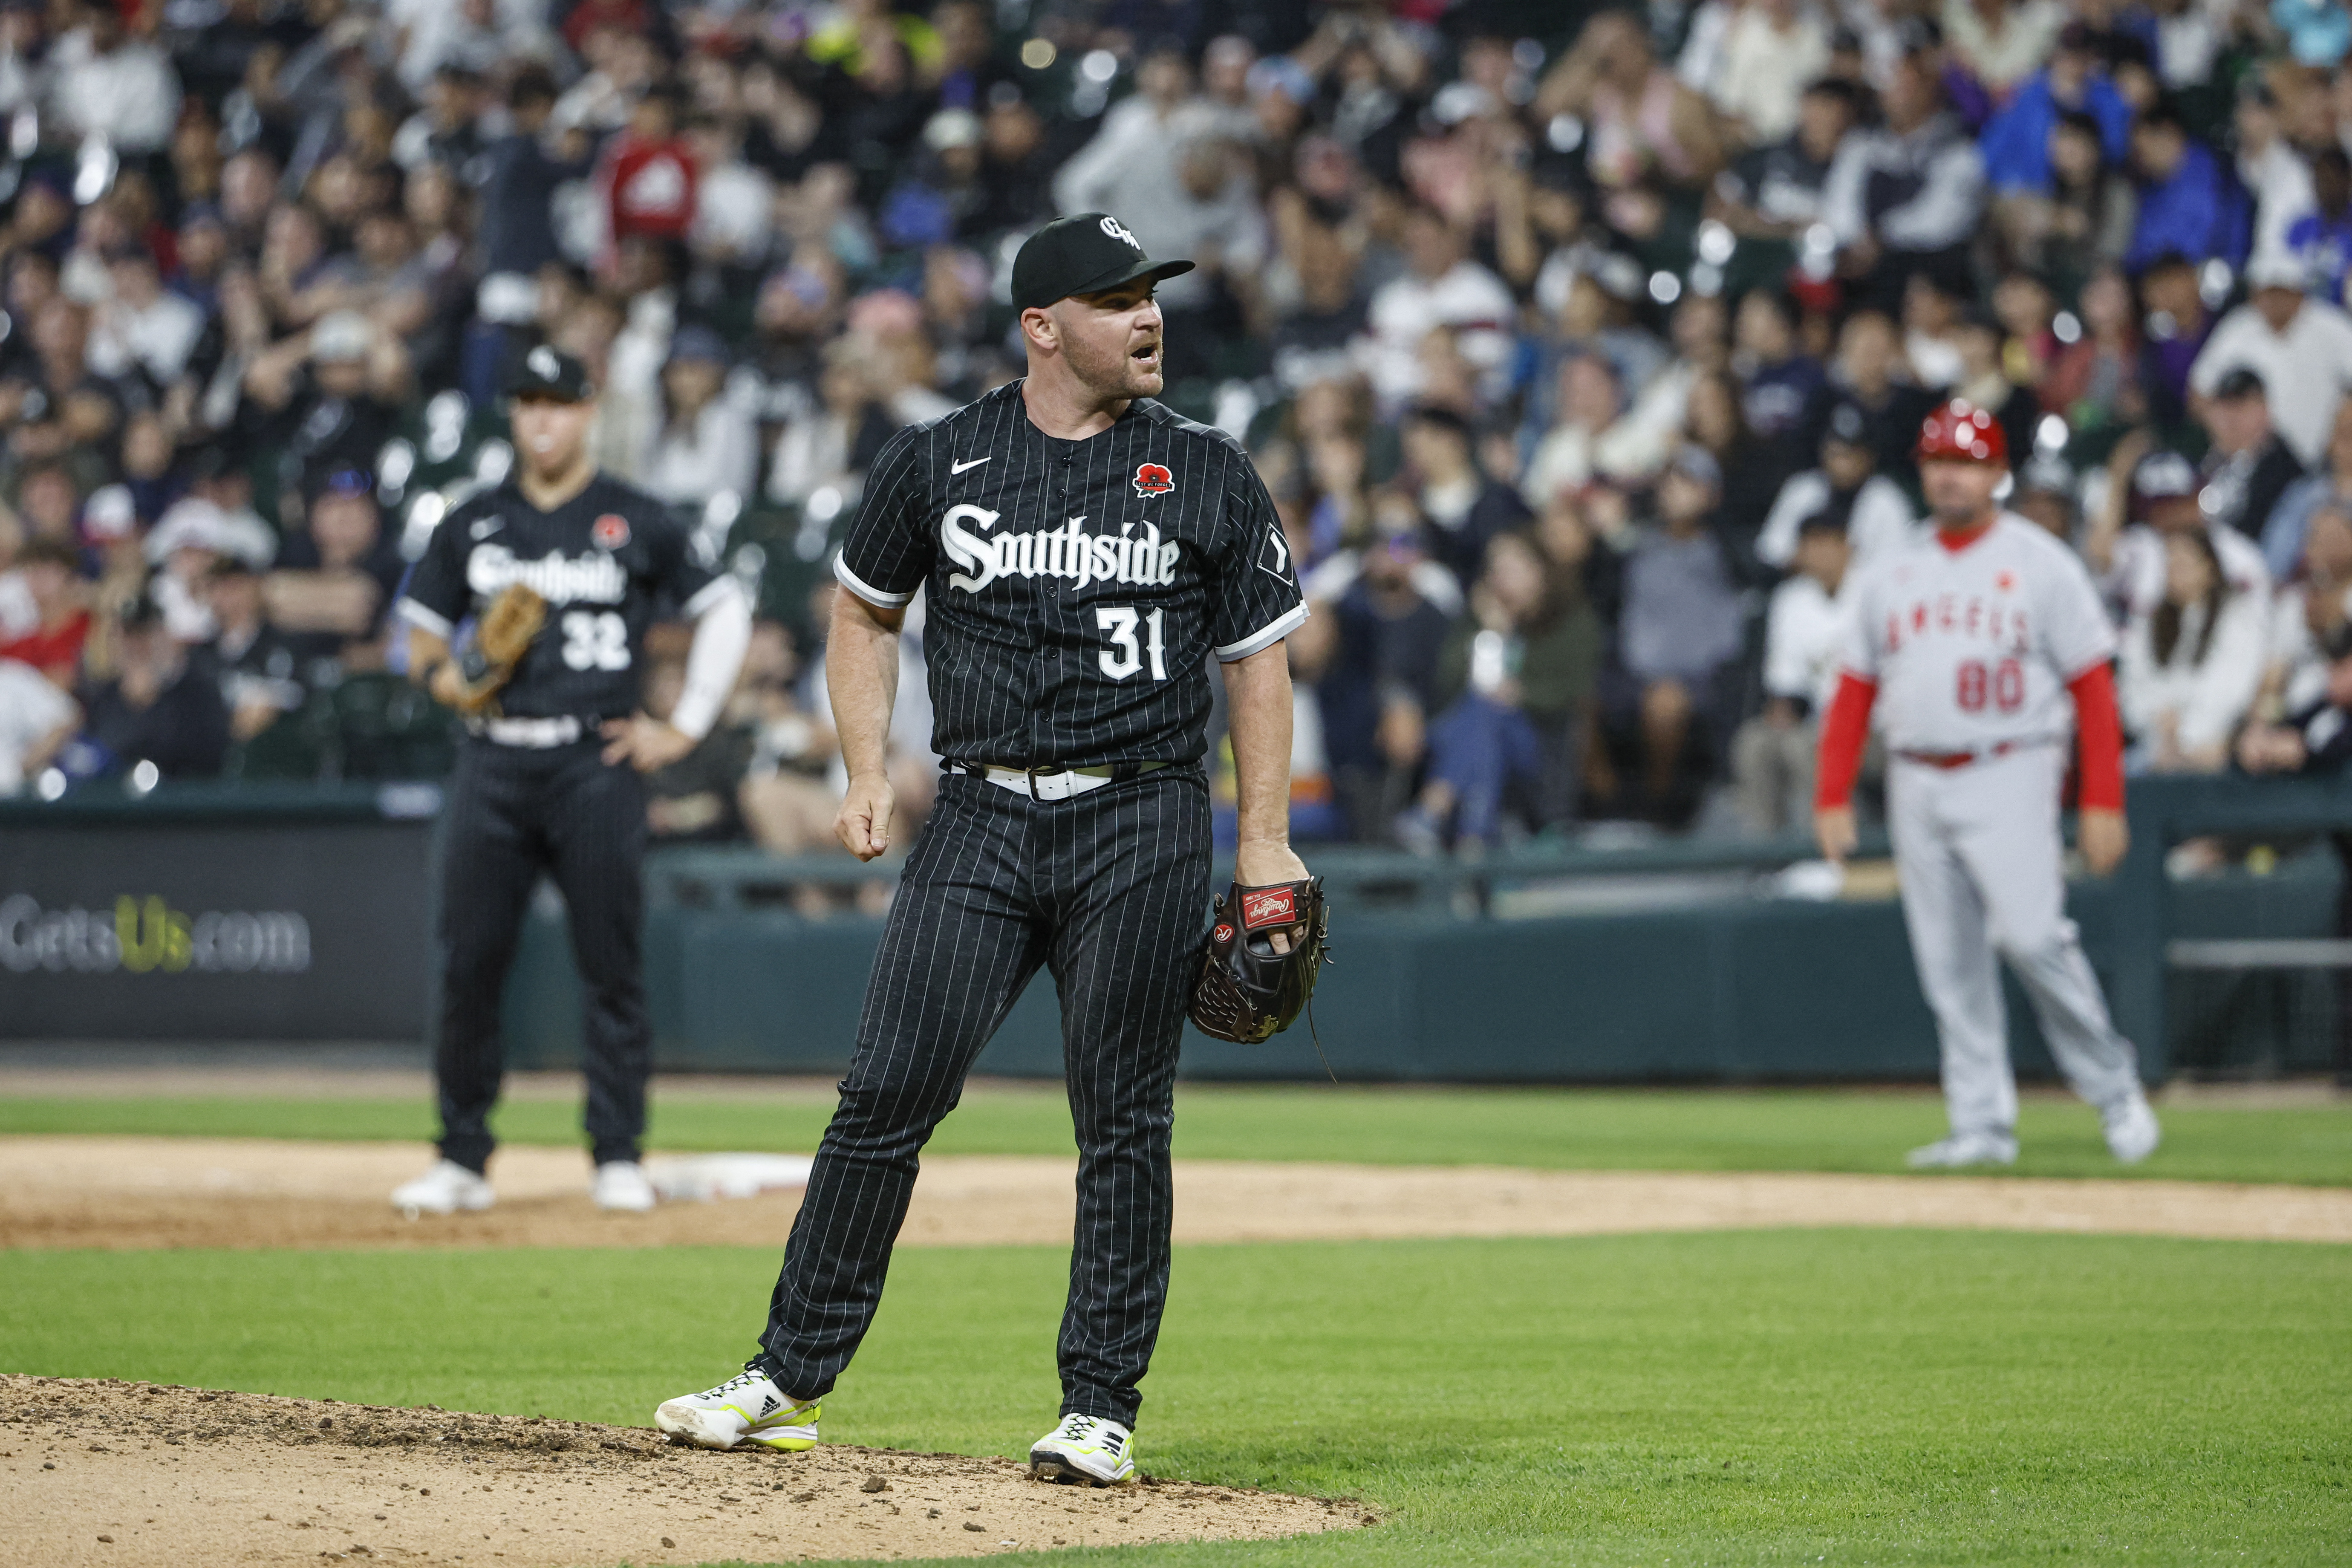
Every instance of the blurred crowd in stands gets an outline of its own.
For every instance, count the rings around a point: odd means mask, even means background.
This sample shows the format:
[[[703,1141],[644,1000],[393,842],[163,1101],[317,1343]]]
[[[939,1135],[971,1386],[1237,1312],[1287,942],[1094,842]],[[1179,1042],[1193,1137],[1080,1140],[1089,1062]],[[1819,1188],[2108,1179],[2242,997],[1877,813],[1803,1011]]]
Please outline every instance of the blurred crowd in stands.
[[[429,778],[449,764],[453,722],[405,682],[384,611],[438,518],[511,462],[493,389],[510,357],[543,340],[583,356],[601,380],[600,459],[688,514],[758,594],[761,627],[730,722],[656,784],[656,836],[802,849],[828,842],[835,765],[821,679],[827,565],[887,436],[1021,372],[1007,281],[1018,241],[1057,212],[1111,210],[1158,256],[1202,263],[1164,285],[1170,404],[1244,438],[1281,510],[1316,614],[1290,643],[1299,697],[1294,809],[1299,836],[1470,851],[1602,823],[1764,835],[1801,830],[1810,804],[1813,715],[1836,663],[1852,574],[1923,525],[1909,449],[1926,411],[1959,395],[1996,414],[2016,460],[2011,507],[2077,547],[2110,599],[2135,769],[2303,771],[2352,755],[2352,14],[2310,0],[1660,0],[1640,12],[1526,0],[0,0],[0,788],[53,798],[86,780]],[[919,811],[931,773],[917,614],[898,727],[903,800]],[[647,705],[674,697],[683,638],[656,633]]]

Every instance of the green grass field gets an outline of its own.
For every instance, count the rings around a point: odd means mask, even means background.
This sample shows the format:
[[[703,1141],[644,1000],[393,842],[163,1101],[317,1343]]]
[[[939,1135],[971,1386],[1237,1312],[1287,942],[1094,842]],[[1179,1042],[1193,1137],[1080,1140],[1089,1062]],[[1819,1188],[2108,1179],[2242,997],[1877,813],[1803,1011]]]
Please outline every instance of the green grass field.
[[[1903,1152],[1942,1134],[1941,1101],[1931,1092],[1808,1090],[1412,1089],[1202,1087],[1180,1090],[1176,1151],[1180,1156],[1601,1169],[1901,1171]],[[2352,1101],[2302,1109],[2166,1108],[2166,1145],[2146,1164],[2126,1172],[2106,1155],[2093,1111],[2071,1100],[2031,1098],[2021,1110],[2020,1173],[2352,1184]],[[421,1095],[414,1100],[100,1098],[0,1099],[0,1134],[44,1132],[424,1140],[434,1132],[431,1107]],[[813,1150],[833,1105],[830,1090],[761,1091],[730,1100],[683,1095],[655,1099],[651,1142],[666,1150]],[[940,1153],[1062,1153],[1073,1151],[1067,1111],[1057,1089],[992,1085],[971,1091],[932,1143]],[[577,1107],[548,1100],[509,1102],[498,1115],[501,1136],[517,1142],[570,1144],[579,1141]]]
[[[1182,1248],[1139,1437],[1146,1468],[1169,1475],[1368,1499],[1391,1514],[1379,1530],[1283,1543],[1126,1550],[1120,1564],[1731,1563],[2346,1563],[2352,1546],[2352,1247],[1927,1232],[1781,1232],[1585,1238]],[[268,1392],[643,1424],[658,1398],[721,1376],[746,1354],[775,1261],[765,1249],[572,1253],[20,1253],[0,1256],[0,1365],[16,1371],[142,1378]],[[1066,1264],[1058,1248],[913,1250],[898,1258],[877,1331],[826,1411],[827,1436],[849,1442],[1012,1454],[1054,1417],[1051,1349]]]

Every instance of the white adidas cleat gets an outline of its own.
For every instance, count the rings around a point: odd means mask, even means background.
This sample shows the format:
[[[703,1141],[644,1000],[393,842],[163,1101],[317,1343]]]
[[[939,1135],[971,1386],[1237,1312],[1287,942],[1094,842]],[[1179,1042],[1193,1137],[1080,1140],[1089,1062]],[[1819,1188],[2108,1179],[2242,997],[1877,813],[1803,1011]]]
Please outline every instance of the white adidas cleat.
[[[2133,1165],[2144,1160],[2159,1146],[2161,1128],[2143,1092],[2135,1087],[2127,1099],[2102,1114],[2103,1132],[2108,1147],[2117,1162]]]
[[[655,1208],[656,1196],[641,1165],[634,1161],[610,1161],[597,1165],[592,1194],[594,1205],[608,1212],[646,1213]]]
[[[424,1174],[396,1188],[392,1194],[393,1205],[411,1219],[425,1215],[445,1215],[461,1211],[473,1212],[489,1209],[495,1201],[494,1191],[484,1177],[446,1158],[438,1161]]]
[[[2019,1152],[2015,1138],[1990,1133],[1956,1133],[1934,1143],[1912,1150],[1906,1156],[1906,1164],[1915,1169],[1947,1169],[1979,1165],[2013,1165]]]
[[[746,1443],[780,1451],[803,1451],[817,1446],[821,1404],[814,1400],[798,1401],[782,1393],[767,1374],[750,1368],[710,1390],[663,1402],[655,1413],[655,1425],[663,1434],[699,1447],[726,1450]]]
[[[1116,1421],[1072,1413],[1065,1416],[1059,1426],[1032,1445],[1029,1466],[1034,1478],[1049,1481],[1069,1480],[1091,1486],[1118,1486],[1137,1479],[1131,1430]]]

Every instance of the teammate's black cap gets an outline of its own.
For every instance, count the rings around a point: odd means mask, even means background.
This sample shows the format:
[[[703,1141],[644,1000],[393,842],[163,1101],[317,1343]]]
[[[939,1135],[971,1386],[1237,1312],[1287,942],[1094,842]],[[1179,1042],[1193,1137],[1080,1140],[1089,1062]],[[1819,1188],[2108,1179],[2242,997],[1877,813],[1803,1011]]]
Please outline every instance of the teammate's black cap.
[[[1058,219],[1045,226],[1024,242],[1014,260],[1012,280],[1013,301],[1017,310],[1046,307],[1066,297],[1105,290],[1142,279],[1156,280],[1191,271],[1196,264],[1188,259],[1154,262],[1148,258],[1139,240],[1113,216],[1095,211]]]
[[[596,395],[596,389],[582,362],[544,343],[529,350],[513,363],[506,378],[503,391],[510,397],[536,397],[565,402],[583,402]]]

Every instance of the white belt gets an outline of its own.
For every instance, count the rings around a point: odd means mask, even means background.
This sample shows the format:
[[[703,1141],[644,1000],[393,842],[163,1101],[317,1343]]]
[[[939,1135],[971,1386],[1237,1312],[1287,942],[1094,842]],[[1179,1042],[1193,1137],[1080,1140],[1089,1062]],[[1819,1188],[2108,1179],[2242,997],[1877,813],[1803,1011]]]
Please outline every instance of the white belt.
[[[579,718],[570,715],[539,718],[506,717],[479,720],[473,727],[474,732],[497,744],[527,749],[550,749],[575,742],[583,737],[583,728]]]
[[[947,765],[953,772],[984,778],[987,782],[1041,802],[1061,801],[1110,784],[1122,775],[1122,770],[1108,765],[1076,768],[1049,773],[994,765],[974,765],[950,762]],[[1138,776],[1170,765],[1165,763],[1146,763],[1124,771],[1125,776]]]

